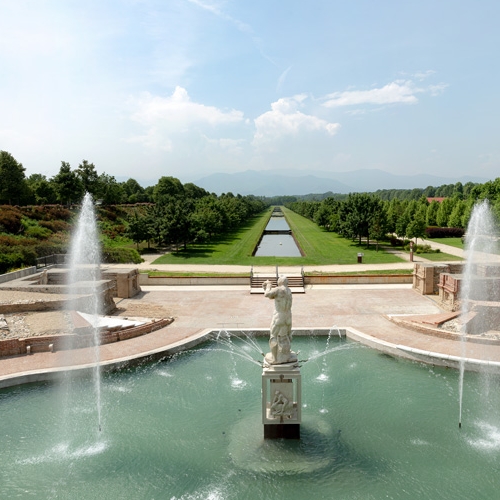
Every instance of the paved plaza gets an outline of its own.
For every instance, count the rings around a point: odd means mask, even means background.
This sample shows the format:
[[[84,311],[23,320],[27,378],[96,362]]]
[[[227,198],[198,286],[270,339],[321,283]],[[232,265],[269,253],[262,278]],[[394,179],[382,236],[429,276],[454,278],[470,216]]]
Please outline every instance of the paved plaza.
[[[407,316],[431,317],[443,313],[434,297],[420,295],[407,284],[381,285],[307,285],[305,294],[294,294],[292,310],[294,330],[337,329],[351,329],[359,334],[354,337],[378,349],[397,355],[419,360],[418,356],[408,356],[408,350],[428,353],[438,358],[459,357],[464,354],[460,341],[419,332],[391,320],[391,318],[403,319]],[[175,318],[171,325],[146,335],[106,345],[100,346],[100,360],[103,365],[120,365],[134,360],[167,354],[175,346],[196,341],[209,331],[269,329],[274,303],[261,295],[251,295],[248,286],[143,286],[140,294],[130,299],[116,299],[117,314],[124,317]],[[28,374],[42,374],[60,370],[69,363],[67,352],[46,352],[0,359],[0,387],[12,384],[9,380]],[[248,272],[248,266],[222,266],[156,265],[151,262],[158,256],[147,256],[147,260],[137,267],[141,269],[152,269],[168,271],[203,271],[233,273]],[[398,269],[413,269],[413,263],[402,262],[396,264],[324,266],[309,266],[305,272],[319,271],[327,273]],[[500,345],[467,342],[466,357],[500,363]],[[85,366],[92,363],[92,356],[89,349],[80,349],[71,352],[71,364]],[[463,255],[462,251],[441,245],[442,251]],[[297,268],[280,267],[280,273],[297,272]],[[275,271],[271,267],[260,271]],[[421,259],[416,255],[416,263]]]
[[[261,295],[251,295],[248,287],[234,286],[177,287],[157,286],[144,288],[140,294],[130,299],[117,299],[118,315],[126,316],[174,317],[174,323],[162,329],[136,338],[100,346],[100,359],[103,364],[118,363],[168,352],[171,346],[198,337],[208,330],[268,329],[275,304]],[[443,312],[432,298],[418,294],[408,285],[315,285],[308,287],[305,294],[293,294],[293,329],[309,330],[334,327],[355,329],[384,347],[385,343],[397,346],[401,345],[444,355],[461,356],[460,342],[424,334],[400,326],[389,320],[389,315],[435,315]],[[60,370],[67,362],[67,352],[62,351],[53,353],[46,352],[0,359],[0,384],[9,385],[5,380],[27,373],[42,373],[48,370]],[[468,343],[467,356],[500,361],[500,346],[496,346]],[[83,365],[91,362],[87,348],[72,352],[72,364]]]

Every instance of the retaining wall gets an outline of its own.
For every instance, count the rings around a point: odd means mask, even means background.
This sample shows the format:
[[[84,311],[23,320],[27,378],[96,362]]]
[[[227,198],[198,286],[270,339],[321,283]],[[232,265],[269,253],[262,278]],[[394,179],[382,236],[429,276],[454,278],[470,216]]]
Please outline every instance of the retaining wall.
[[[29,346],[31,353],[42,352],[49,352],[59,350],[73,349],[89,347],[93,345],[93,334],[61,334],[63,335],[41,336],[25,338],[0,340],[0,357],[23,355],[27,354]],[[113,331],[108,330],[100,333],[100,341],[101,345],[129,339],[144,335],[165,327],[173,322],[173,318],[166,318],[134,327]]]
[[[250,276],[228,277],[160,277],[150,276],[142,272],[139,276],[139,285],[144,286],[153,286],[157,285],[172,286],[179,285],[183,286],[196,285],[246,285],[250,287]],[[319,275],[317,276],[305,276],[305,284],[374,284],[411,284],[413,280],[412,275]]]

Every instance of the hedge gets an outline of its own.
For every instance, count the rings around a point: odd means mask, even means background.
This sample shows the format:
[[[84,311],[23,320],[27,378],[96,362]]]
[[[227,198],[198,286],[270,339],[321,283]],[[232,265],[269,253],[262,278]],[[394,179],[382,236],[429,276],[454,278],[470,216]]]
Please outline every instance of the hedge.
[[[425,229],[427,239],[428,238],[450,238],[455,237],[459,238],[463,236],[465,232],[463,228],[451,227],[436,227],[432,226]]]

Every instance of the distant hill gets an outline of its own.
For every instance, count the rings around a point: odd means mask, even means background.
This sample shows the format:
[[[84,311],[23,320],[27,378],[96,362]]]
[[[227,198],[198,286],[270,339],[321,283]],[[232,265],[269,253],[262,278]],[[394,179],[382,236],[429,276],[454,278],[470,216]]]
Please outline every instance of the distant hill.
[[[451,178],[421,174],[413,175],[397,175],[376,169],[365,169],[349,172],[339,172],[288,170],[255,171],[251,170],[229,174],[225,173],[215,173],[192,182],[197,185],[217,194],[228,192],[244,195],[252,194],[258,196],[301,195],[312,193],[324,193],[329,191],[336,193],[345,194],[351,192],[373,192],[380,189],[403,189],[424,188],[428,186],[436,187],[445,184],[465,183],[469,182],[482,183],[486,182],[488,178],[465,176],[458,178]]]
[[[219,195],[222,193],[231,192],[235,194],[247,195],[251,194],[259,196],[272,196],[288,194],[304,194],[314,192],[324,192],[330,190],[337,193],[351,192],[353,189],[349,186],[331,179],[320,178],[313,175],[305,175],[296,177],[249,170],[232,174],[222,173],[216,173],[195,181],[194,184],[205,189],[210,192],[214,192]]]

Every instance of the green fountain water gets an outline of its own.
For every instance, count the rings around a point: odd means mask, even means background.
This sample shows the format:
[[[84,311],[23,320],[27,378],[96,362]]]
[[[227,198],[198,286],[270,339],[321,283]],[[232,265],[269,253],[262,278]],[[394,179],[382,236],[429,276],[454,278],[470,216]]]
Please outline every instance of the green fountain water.
[[[333,337],[294,338],[294,348],[300,351],[300,358],[310,358],[303,366],[303,421],[300,441],[264,440],[261,419],[261,369],[244,357],[259,359],[258,353],[248,344],[233,339],[234,354],[226,344],[211,343],[160,362],[102,376],[102,433],[96,432],[94,420],[90,418],[93,394],[92,383],[82,378],[76,388],[71,413],[73,421],[71,436],[61,436],[56,386],[48,384],[19,387],[0,391],[0,417],[2,436],[0,498],[89,499],[281,499],[328,498],[351,499],[490,499],[498,497],[498,464],[500,460],[500,420],[497,402],[485,408],[477,377],[471,373],[464,389],[467,393],[467,428],[457,429],[458,372],[392,359],[360,345]],[[267,339],[258,340],[261,352],[266,349]]]

